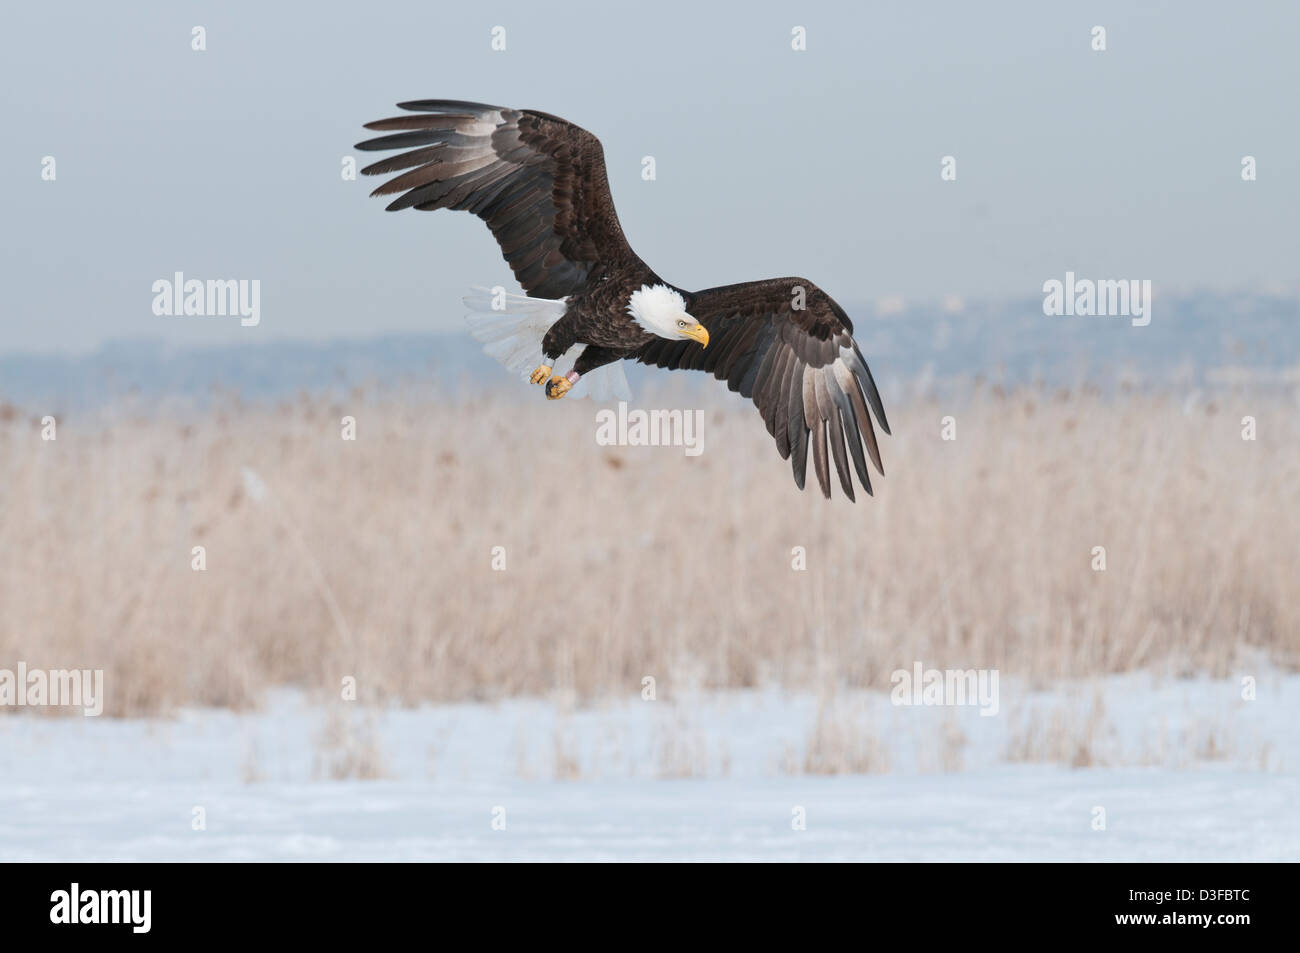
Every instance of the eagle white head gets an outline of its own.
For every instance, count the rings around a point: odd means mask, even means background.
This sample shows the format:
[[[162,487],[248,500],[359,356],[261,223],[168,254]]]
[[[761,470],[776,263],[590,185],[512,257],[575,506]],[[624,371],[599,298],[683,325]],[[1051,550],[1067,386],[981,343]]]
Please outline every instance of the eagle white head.
[[[637,324],[648,332],[667,339],[687,339],[696,341],[706,347],[709,342],[709,333],[696,319],[686,312],[685,300],[678,291],[657,283],[653,286],[643,286],[630,296],[627,310]]]

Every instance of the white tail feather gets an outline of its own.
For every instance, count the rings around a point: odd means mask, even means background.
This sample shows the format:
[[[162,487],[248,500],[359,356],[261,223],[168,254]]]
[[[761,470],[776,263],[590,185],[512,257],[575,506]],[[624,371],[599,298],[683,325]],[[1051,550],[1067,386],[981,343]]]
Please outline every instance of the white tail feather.
[[[503,292],[503,308],[494,308],[499,298],[489,289],[477,287],[462,300],[472,313],[466,315],[466,320],[473,337],[484,345],[484,351],[525,382],[533,372],[543,362],[542,341],[547,331],[565,312],[566,302],[535,298]],[[583,375],[569,393],[570,398],[590,397],[595,400],[627,399],[631,397],[621,361],[615,361]],[[553,374],[565,374],[572,369],[584,345],[578,344],[560,357],[553,366]]]

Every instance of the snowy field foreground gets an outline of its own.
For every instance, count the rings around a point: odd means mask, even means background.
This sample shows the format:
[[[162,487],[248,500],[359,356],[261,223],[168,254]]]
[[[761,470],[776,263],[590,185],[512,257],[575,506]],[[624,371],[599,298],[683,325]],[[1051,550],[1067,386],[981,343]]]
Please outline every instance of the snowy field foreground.
[[[18,715],[0,716],[0,860],[1295,860],[1300,854],[1300,676],[1259,676],[1256,701],[1242,701],[1239,682],[1129,676],[1024,695],[1004,684],[998,716],[981,718],[977,709],[893,707],[884,695],[838,696],[834,703],[773,692],[736,693],[578,709],[540,701],[376,711],[340,702],[328,708],[284,692],[255,714],[190,709],[172,719],[144,720]]]

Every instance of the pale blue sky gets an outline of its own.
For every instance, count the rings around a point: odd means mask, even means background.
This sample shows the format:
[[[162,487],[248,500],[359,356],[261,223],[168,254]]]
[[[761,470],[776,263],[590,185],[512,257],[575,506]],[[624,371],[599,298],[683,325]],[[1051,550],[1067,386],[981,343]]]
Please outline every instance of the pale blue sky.
[[[52,3],[8,6],[0,39],[0,105],[7,144],[0,156],[5,306],[0,322],[0,351],[86,350],[114,337],[161,336],[179,346],[458,328],[461,290],[469,284],[513,283],[485,226],[464,213],[387,213],[365,194],[374,182],[340,180],[340,163],[369,120],[393,114],[395,101],[437,96],[543,109],[584,125],[603,139],[620,216],[634,248],[669,281],[691,288],[784,274],[804,274],[850,307],[890,296],[1028,296],[1062,273],[1151,279],[1157,288],[1295,286],[1300,215],[1299,3],[712,3],[659,1],[617,11],[602,3],[370,4]],[[151,313],[151,283],[180,269],[189,277],[261,279],[262,325],[242,329],[237,318],[160,318]],[[1241,182],[1240,160],[1257,156],[1259,181]],[[1088,31],[1105,25],[1109,50],[1093,53]],[[808,51],[790,50],[791,26],[807,27]],[[957,157],[957,182],[940,181],[940,158]],[[58,181],[40,181],[42,156],[56,157]],[[207,28],[207,52],[189,49],[193,25]],[[491,27],[507,28],[507,52],[490,50]],[[656,157],[658,181],[640,179],[643,155]]]

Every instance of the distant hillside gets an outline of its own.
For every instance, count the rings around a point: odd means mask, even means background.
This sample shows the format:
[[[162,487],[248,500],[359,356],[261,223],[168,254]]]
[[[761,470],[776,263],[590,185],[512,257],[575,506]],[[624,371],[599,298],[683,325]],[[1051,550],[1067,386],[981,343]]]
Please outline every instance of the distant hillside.
[[[918,382],[934,384],[981,377],[1011,385],[1040,380],[1051,386],[1075,386],[1087,379],[1107,389],[1123,379],[1137,387],[1204,386],[1237,374],[1267,385],[1296,383],[1300,369],[1300,299],[1283,294],[1203,294],[1157,299],[1151,325],[1134,328],[1125,317],[1047,317],[1040,300],[915,305],[883,315],[871,305],[852,308],[858,338],[883,390],[896,398]],[[215,397],[236,395],[245,400],[281,399],[302,392],[345,392],[358,384],[383,388],[415,385],[435,393],[471,393],[486,387],[527,395],[522,385],[512,391],[503,371],[467,335],[441,334],[314,342],[250,338],[247,345],[179,351],[161,339],[121,340],[82,357],[0,355],[0,399],[26,407],[85,408],[128,393],[148,401],[171,399],[202,406]],[[634,388],[647,371],[633,367],[629,376]]]

